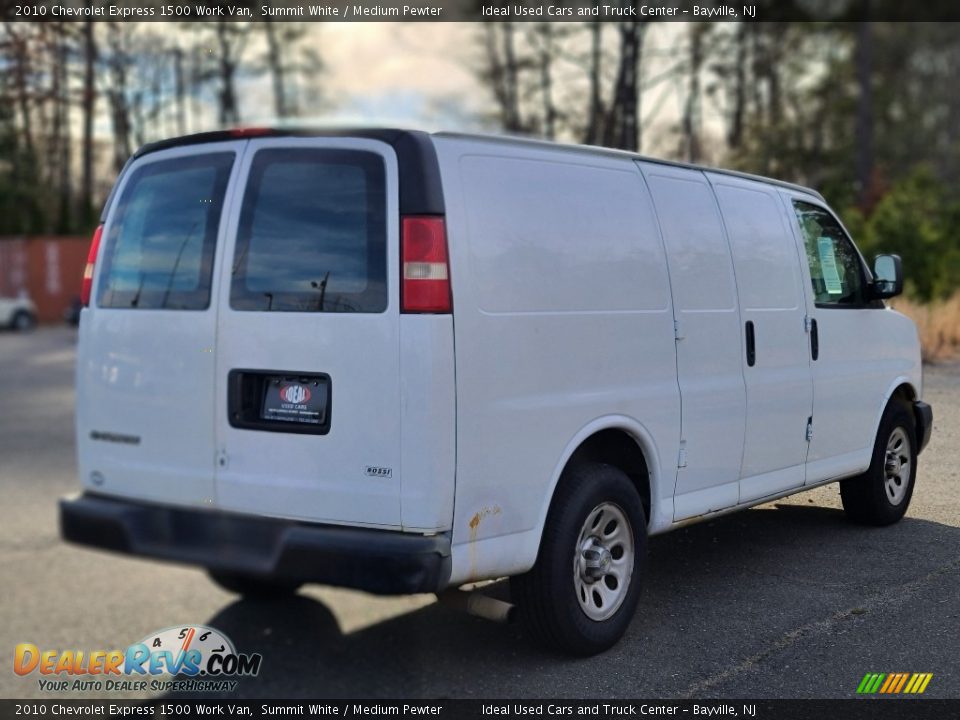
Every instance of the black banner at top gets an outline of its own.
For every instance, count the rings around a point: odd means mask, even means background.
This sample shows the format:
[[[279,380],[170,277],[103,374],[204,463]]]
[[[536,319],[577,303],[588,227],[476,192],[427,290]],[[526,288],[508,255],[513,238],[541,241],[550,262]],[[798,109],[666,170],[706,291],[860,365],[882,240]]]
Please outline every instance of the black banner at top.
[[[765,22],[960,21],[960,4],[952,0],[935,0],[919,3],[905,3],[900,0],[762,0],[740,4],[715,0],[667,0],[649,2],[636,0],[440,0],[0,0],[0,18],[9,21],[64,21],[145,22],[235,21],[348,22],[383,21],[422,22],[504,21],[535,22],[663,22],[678,21],[719,22]]]

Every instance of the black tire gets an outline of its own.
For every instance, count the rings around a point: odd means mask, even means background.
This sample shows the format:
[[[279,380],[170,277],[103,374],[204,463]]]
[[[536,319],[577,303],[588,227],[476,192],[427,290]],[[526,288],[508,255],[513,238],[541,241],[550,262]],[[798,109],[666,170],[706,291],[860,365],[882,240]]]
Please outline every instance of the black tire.
[[[31,330],[36,326],[36,318],[29,312],[25,310],[19,310],[14,315],[9,326],[14,330],[19,332],[23,332]]]
[[[841,481],[840,488],[843,507],[849,519],[856,523],[877,526],[885,526],[899,521],[907,510],[913,494],[917,468],[917,456],[915,422],[913,415],[903,403],[893,400],[887,407],[881,420],[869,469],[861,475]],[[909,460],[909,467],[904,473],[903,462]],[[888,449],[892,452],[891,463],[888,467]]]
[[[535,640],[553,650],[580,656],[590,656],[607,650],[622,637],[633,617],[639,600],[647,547],[646,516],[637,490],[627,475],[613,466],[596,463],[584,463],[568,469],[560,480],[549,510],[536,564],[529,572],[511,579],[511,592],[523,625]],[[611,604],[612,615],[602,620],[592,619],[582,607],[577,588],[588,587],[576,569],[581,557],[581,532],[588,532],[586,522],[605,506],[621,511],[627,522],[623,537],[633,537],[633,560],[622,568],[629,567],[628,580],[619,605]],[[583,602],[589,606],[588,596],[583,596]],[[604,572],[597,566],[595,572]]]
[[[295,594],[300,587],[302,583],[281,581],[234,573],[209,570],[208,573],[212,581],[225,590],[248,598],[265,600],[283,598]]]

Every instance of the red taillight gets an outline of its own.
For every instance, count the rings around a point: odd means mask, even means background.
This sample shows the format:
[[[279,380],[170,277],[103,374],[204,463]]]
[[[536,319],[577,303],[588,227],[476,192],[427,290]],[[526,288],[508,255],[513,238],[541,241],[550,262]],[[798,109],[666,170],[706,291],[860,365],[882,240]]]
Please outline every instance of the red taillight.
[[[95,264],[98,252],[103,229],[102,223],[96,229],[93,235],[83,275],[81,289],[81,302],[84,307],[88,306],[90,301]]]
[[[267,127],[241,127],[237,128],[234,128],[228,131],[230,136],[237,138],[259,137],[269,135],[274,132],[273,128]]]
[[[450,313],[452,309],[451,290],[445,228],[445,223],[442,217],[427,216],[402,218],[402,262],[402,313]]]

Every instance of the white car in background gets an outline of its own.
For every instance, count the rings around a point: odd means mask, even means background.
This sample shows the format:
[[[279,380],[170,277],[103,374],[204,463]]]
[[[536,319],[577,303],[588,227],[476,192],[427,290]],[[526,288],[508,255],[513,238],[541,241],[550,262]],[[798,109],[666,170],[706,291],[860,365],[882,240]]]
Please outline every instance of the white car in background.
[[[37,310],[35,305],[28,297],[23,296],[15,298],[0,297],[0,327],[21,331],[26,331],[35,327],[37,322]]]

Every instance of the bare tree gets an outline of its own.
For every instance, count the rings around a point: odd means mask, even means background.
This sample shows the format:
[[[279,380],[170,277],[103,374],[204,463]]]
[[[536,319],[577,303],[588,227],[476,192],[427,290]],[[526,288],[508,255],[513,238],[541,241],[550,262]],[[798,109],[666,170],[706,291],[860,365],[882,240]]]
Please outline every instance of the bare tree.
[[[79,201],[80,215],[87,222],[92,210],[94,147],[94,117],[96,106],[96,66],[98,54],[97,49],[95,23],[89,20],[83,24],[83,55],[84,67],[82,101],[82,120],[83,124],[82,155],[81,161],[82,169]]]
[[[131,128],[130,109],[128,99],[128,73],[131,63],[128,47],[130,43],[131,24],[110,21],[107,25],[107,34],[109,53],[106,59],[109,88],[106,94],[109,102],[112,128],[114,168],[119,172],[131,154]]]
[[[604,133],[604,145],[635,151],[641,147],[640,106],[640,79],[644,40],[647,24],[641,21],[619,22],[620,42],[620,56],[612,103],[607,115]]]
[[[732,71],[733,81],[732,94],[732,106],[729,116],[729,125],[727,133],[727,144],[729,148],[734,149],[739,148],[742,142],[746,109],[747,58],[748,46],[747,34],[751,24],[740,22],[735,33],[733,70]]]
[[[537,42],[537,60],[540,82],[540,94],[542,105],[542,133],[545,138],[552,140],[556,138],[558,111],[554,101],[553,88],[553,65],[555,57],[554,29],[552,23],[546,22],[537,24],[534,34]]]
[[[490,84],[496,102],[501,126],[508,132],[519,132],[526,129],[521,117],[519,88],[522,66],[517,53],[515,35],[515,23],[509,21],[484,23],[485,38],[485,66],[481,73],[482,78]]]
[[[182,48],[178,45],[172,49],[174,72],[174,88],[176,111],[176,120],[177,134],[182,135],[186,133],[187,122],[186,101],[186,80],[184,68],[184,53]]]
[[[871,201],[874,159],[873,73],[873,41],[871,23],[863,21],[858,24],[855,48],[855,60],[857,84],[856,149],[856,170],[858,190],[858,202],[861,208],[867,210]]]
[[[5,22],[4,27],[6,39],[4,46],[4,55],[12,65],[12,85],[15,90],[15,100],[19,113],[19,127],[26,148],[32,157],[35,151],[31,89],[33,84],[33,74],[30,48],[34,27],[28,24]]]
[[[589,101],[587,126],[584,135],[584,142],[588,144],[595,144],[601,141],[603,121],[605,112],[601,92],[603,55],[602,51],[603,29],[603,23],[599,21],[592,21],[589,26],[591,43],[588,67]]]
[[[287,85],[288,78],[287,55],[290,49],[304,34],[303,27],[287,24],[280,25],[268,18],[262,22],[267,47],[265,64],[270,73],[274,102],[274,115],[279,118],[284,118],[294,113]]]
[[[58,199],[57,230],[66,233],[72,225],[71,217],[73,201],[72,140],[71,108],[72,104],[69,70],[74,25],[66,23],[56,23],[57,30],[54,54],[56,61],[54,72],[56,89],[54,98],[56,123],[55,141],[57,150],[55,170],[57,179]]]
[[[692,23],[688,26],[689,42],[689,54],[686,65],[688,76],[688,83],[687,95],[681,120],[682,136],[680,155],[690,162],[699,162],[701,155],[700,136],[701,126],[701,89],[700,84],[705,52],[705,38],[711,26],[703,23]]]
[[[231,22],[219,19],[216,23],[216,36],[218,43],[219,53],[218,60],[220,85],[219,96],[219,118],[221,125],[235,124],[239,122],[240,117],[235,90],[236,74],[242,48],[245,42],[245,33],[238,31]]]

